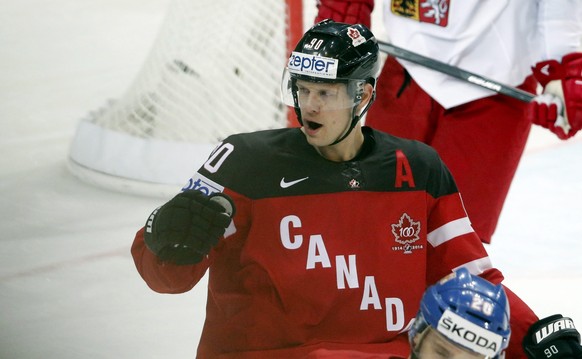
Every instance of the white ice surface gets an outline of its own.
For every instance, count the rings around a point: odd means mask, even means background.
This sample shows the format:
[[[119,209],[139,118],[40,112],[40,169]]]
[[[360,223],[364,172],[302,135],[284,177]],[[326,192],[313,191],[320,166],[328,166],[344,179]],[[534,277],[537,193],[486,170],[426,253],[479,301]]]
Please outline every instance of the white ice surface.
[[[3,3],[0,13],[0,359],[157,358],[193,358],[204,317],[206,283],[183,295],[161,295],[149,290],[136,272],[129,251],[135,231],[142,226],[147,216],[163,200],[122,194],[94,187],[74,178],[66,168],[68,148],[79,120],[111,99],[120,97],[135,77],[147,55],[170,0],[97,0],[55,1],[23,0]],[[541,316],[557,313],[569,315],[582,327],[581,289],[582,285],[582,208],[580,198],[582,191],[582,137],[562,143],[537,127],[533,132],[503,212],[500,225],[489,250],[495,265],[503,270],[507,278],[506,284],[520,295]]]

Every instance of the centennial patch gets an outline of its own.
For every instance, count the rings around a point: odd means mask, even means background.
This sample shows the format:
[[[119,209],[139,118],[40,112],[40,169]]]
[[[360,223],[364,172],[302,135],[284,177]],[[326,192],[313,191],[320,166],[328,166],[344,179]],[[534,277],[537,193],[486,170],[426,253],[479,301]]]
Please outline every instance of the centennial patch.
[[[391,225],[391,231],[395,238],[394,241],[400,245],[393,246],[392,249],[402,251],[406,254],[410,254],[414,250],[423,248],[423,244],[413,244],[420,239],[419,233],[421,229],[421,225],[419,221],[415,221],[406,213],[404,213],[397,223]]]

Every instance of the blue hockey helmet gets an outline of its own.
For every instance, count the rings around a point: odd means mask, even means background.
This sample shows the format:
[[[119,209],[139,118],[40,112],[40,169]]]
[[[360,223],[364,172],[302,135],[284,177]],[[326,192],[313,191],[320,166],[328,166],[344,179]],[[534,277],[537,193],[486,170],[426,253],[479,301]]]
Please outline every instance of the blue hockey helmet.
[[[482,355],[486,358],[498,358],[500,354],[508,345],[511,332],[509,323],[510,311],[507,296],[502,286],[493,284],[479,276],[473,275],[465,268],[460,268],[427,289],[424,293],[416,319],[408,334],[412,349],[414,346],[414,338],[428,328],[432,328],[456,345]]]

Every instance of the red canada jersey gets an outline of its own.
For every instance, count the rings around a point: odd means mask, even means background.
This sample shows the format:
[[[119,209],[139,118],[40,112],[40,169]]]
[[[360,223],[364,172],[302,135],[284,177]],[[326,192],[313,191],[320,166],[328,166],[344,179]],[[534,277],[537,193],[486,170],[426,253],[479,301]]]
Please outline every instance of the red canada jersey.
[[[461,265],[497,284],[503,277],[491,266],[486,251],[471,226],[453,179],[446,167],[432,148],[419,142],[402,139],[364,127],[366,141],[363,150],[353,161],[332,162],[319,155],[296,127],[229,136],[217,147],[184,189],[198,189],[209,194],[219,191],[229,195],[235,203],[236,213],[224,237],[201,264],[190,266],[179,266],[160,262],[143,244],[143,229],[138,232],[132,250],[138,270],[150,287],[158,292],[175,293],[188,291],[209,269],[209,288],[205,322],[198,350],[198,358],[232,357],[273,358],[376,358],[407,357],[409,351],[406,331],[417,313],[421,297],[427,287]],[[520,320],[535,321],[533,314]],[[520,300],[517,305],[527,308]]]

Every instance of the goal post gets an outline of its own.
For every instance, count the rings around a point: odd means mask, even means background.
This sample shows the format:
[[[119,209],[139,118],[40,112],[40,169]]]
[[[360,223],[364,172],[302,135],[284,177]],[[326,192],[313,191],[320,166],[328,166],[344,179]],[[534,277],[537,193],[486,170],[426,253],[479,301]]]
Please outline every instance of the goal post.
[[[218,143],[230,134],[290,126],[287,108],[280,100],[280,83],[282,71],[292,45],[296,43],[304,31],[305,16],[303,0],[215,0],[211,1],[173,0],[150,52],[136,78],[122,97],[107,104],[103,109],[91,113],[79,122],[69,152],[68,168],[78,177],[97,186],[141,195],[166,196],[177,192],[200,166]],[[310,5],[315,12],[314,1],[307,1]]]

